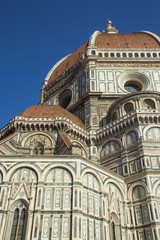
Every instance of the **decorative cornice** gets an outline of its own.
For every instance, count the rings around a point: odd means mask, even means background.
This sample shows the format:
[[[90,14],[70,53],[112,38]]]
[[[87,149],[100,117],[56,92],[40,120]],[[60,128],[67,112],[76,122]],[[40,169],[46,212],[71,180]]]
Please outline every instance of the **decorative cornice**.
[[[79,138],[82,138],[88,141],[89,135],[89,133],[88,132],[72,122],[71,120],[66,117],[62,117],[46,118],[45,117],[41,118],[30,118],[19,116],[17,116],[11,120],[6,126],[1,129],[0,134],[0,138],[3,138],[11,132],[14,131],[22,131],[26,130],[31,131],[40,131],[38,130],[47,131],[53,131],[53,128],[58,129],[56,130],[72,133],[74,133],[74,135],[78,135]]]
[[[90,59],[94,58],[95,59],[99,59],[105,61],[109,60],[110,61],[123,61],[127,59],[127,60],[132,61],[147,61],[147,62],[152,60],[153,61],[159,61],[160,51],[160,49],[154,48],[156,49],[151,48],[153,49],[127,49],[129,48],[123,49],[110,49],[104,48],[106,49],[100,49],[92,45],[86,49],[86,56]]]
[[[108,115],[110,115],[114,110],[117,106],[121,105],[126,102],[132,100],[143,98],[148,97],[146,98],[150,97],[152,98],[154,97],[160,99],[160,93],[156,91],[139,91],[137,92],[130,93],[126,95],[125,95],[114,101],[110,108],[109,107]],[[153,110],[156,112],[156,109]],[[145,74],[141,74],[142,76]],[[125,75],[125,72],[124,73]]]
[[[62,131],[79,138],[89,143],[90,142],[100,142],[107,138],[119,133],[120,131],[136,124],[153,124],[153,120],[157,119],[156,120],[159,125],[160,121],[160,110],[149,111],[145,110],[134,110],[129,114],[122,117],[118,120],[112,122],[106,125],[106,126],[99,130],[93,131],[87,131],[78,126],[72,122],[72,121],[65,117],[45,118],[29,118],[21,117],[17,116],[10,121],[5,127],[1,129],[0,134],[0,138],[3,138],[13,131],[25,131],[23,130],[32,131],[53,131],[53,128],[57,129],[58,131]]]
[[[134,125],[134,126],[138,124],[138,125],[143,124],[153,124],[153,123],[156,119],[157,124],[160,124],[160,110],[149,111],[145,110],[135,110],[128,114],[118,120],[112,122],[108,124],[102,129],[98,130],[94,132],[92,130],[92,136],[96,136],[91,139],[97,142],[100,142],[107,138],[120,133],[120,131],[122,131]]]
[[[136,62],[134,63],[129,63],[127,62],[123,63],[118,61],[115,63],[116,62],[100,63],[96,63],[96,66],[99,67],[113,67],[117,68],[122,67],[126,67],[135,68],[139,67],[143,68],[141,67],[146,67],[148,69],[150,67],[155,67],[159,68],[160,66],[160,64],[156,63],[158,62],[152,63],[145,63],[143,62],[139,63],[141,62],[137,63]]]

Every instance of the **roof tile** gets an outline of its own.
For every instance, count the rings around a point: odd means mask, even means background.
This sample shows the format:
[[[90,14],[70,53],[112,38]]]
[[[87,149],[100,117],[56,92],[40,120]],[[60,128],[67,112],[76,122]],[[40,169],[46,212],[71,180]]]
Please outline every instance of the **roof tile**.
[[[88,45],[88,41],[84,43],[84,44],[71,54],[63,61],[58,65],[51,75],[50,80],[49,78],[48,84],[50,84],[52,82],[61,75],[63,74],[66,69],[69,69],[79,62],[82,58],[82,55],[84,50],[87,46]]]
[[[42,117],[48,118],[61,117],[65,117],[69,119],[75,124],[84,129],[85,129],[85,127],[81,120],[73,114],[68,111],[60,106],[58,105],[34,105],[28,108],[23,112],[18,115],[19,116],[25,117],[28,118],[44,118]]]
[[[108,34],[104,32],[105,33],[98,34],[95,40],[95,46],[97,46],[97,48],[101,48],[118,49],[124,49],[128,48],[135,49],[142,49],[146,48],[148,49],[153,48],[160,48],[160,46],[158,42],[153,38],[147,34],[145,33],[139,32],[135,33],[131,33],[123,34],[125,33],[112,34]]]

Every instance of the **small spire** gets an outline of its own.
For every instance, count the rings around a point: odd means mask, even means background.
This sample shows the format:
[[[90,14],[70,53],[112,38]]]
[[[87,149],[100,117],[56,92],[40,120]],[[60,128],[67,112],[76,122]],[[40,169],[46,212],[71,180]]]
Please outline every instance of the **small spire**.
[[[109,34],[119,33],[117,29],[114,28],[116,27],[112,27],[112,21],[108,19],[107,24],[107,29],[103,31]]]

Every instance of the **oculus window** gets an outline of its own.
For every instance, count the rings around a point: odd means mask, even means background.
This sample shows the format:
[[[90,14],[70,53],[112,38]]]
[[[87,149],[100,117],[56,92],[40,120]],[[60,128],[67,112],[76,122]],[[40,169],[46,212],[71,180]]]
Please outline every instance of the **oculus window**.
[[[126,83],[124,87],[126,91],[130,92],[131,93],[141,91],[141,87],[136,84],[132,83],[128,82],[130,83]]]

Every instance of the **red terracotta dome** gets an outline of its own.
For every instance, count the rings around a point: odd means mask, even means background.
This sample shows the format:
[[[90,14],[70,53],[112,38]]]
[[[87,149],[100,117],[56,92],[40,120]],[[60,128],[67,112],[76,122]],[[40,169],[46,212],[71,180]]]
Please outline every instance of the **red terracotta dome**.
[[[115,49],[119,50],[120,49],[126,50],[133,49],[137,50],[141,49],[144,50],[159,49],[160,47],[160,38],[155,34],[150,32],[144,31],[132,33],[120,33],[114,28],[110,27],[105,30],[106,31],[101,32],[97,31],[93,33],[89,41],[85,42],[84,44],[71,54],[59,61],[50,71],[47,76],[45,80],[46,80],[47,85],[51,84],[52,82],[81,61],[83,57],[83,52],[89,48],[93,46],[94,48],[101,49],[107,49],[105,50]]]
[[[61,107],[62,106],[56,105],[34,105],[28,108],[24,111],[17,116],[19,116],[29,118],[48,118],[61,117],[65,117],[72,121],[75,124],[84,129],[85,129],[85,127],[81,120],[77,117],[71,113]]]
[[[49,84],[61,75],[63,74],[66,69],[69,69],[78,63],[82,58],[83,51],[85,50],[88,44],[88,41],[86,42],[80,47],[78,49],[68,56],[62,61],[61,62],[54,70],[51,75],[48,81],[48,85]]]
[[[98,34],[95,40],[95,45],[97,48],[122,49],[127,49],[125,48],[134,49],[151,49],[160,48],[160,44],[152,37],[144,32],[127,33],[127,34],[124,33],[108,34],[104,32],[105,33],[102,33]]]

